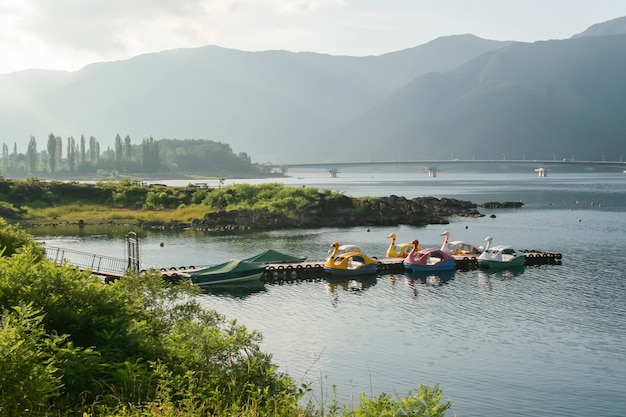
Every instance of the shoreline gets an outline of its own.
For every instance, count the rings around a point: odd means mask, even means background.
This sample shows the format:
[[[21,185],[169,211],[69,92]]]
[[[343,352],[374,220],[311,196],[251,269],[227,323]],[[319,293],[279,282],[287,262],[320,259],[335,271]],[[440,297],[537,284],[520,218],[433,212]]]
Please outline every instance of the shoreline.
[[[264,210],[233,210],[206,213],[202,219],[197,218],[189,221],[169,220],[123,219],[75,220],[23,219],[13,222],[24,228],[49,227],[76,227],[81,228],[87,226],[137,227],[146,230],[177,230],[212,231],[275,230],[295,228],[303,228],[312,229],[328,227],[371,226],[391,226],[402,225],[425,226],[431,224],[449,224],[450,217],[483,217],[487,215],[479,212],[477,208],[496,209],[520,208],[524,204],[520,202],[490,202],[479,205],[466,201],[451,199],[437,199],[433,197],[420,197],[410,200],[400,197],[391,196],[381,199],[386,208],[382,209],[377,207],[360,210],[354,209],[350,212],[344,212],[340,217],[331,215],[336,209],[328,207],[322,210],[316,208],[301,212],[294,218],[285,216],[283,213]],[[390,212],[394,214],[384,215]]]

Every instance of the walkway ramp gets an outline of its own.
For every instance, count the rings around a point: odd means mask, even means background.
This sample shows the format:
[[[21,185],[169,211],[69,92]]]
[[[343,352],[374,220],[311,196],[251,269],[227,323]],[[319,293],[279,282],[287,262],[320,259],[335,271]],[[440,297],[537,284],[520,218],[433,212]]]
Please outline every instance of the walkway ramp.
[[[47,259],[58,265],[66,264],[80,269],[86,271],[91,271],[93,274],[115,279],[124,276],[129,269],[132,269],[129,259],[110,257],[76,250],[44,245],[45,252]]]

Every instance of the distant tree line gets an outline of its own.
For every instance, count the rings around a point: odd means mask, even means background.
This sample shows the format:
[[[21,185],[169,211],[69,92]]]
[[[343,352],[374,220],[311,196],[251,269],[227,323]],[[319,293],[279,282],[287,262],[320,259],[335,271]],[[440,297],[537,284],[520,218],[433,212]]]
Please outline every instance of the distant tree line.
[[[64,143],[62,138],[51,133],[48,137],[45,149],[41,149],[35,137],[31,136],[25,154],[18,152],[16,142],[11,152],[7,144],[3,143],[0,170],[4,175],[22,177],[48,175],[53,176],[98,174],[103,172],[118,174],[163,173],[198,173],[214,175],[225,175],[240,174],[251,175],[260,173],[264,169],[251,163],[251,159],[245,152],[236,155],[228,145],[210,140],[189,140],[168,139],[156,140],[151,137],[143,139],[141,145],[133,145],[128,134],[123,140],[119,134],[115,138],[113,149],[109,147],[101,153],[99,141],[93,135],[87,139],[83,134],[77,141],[73,136],[69,136]]]

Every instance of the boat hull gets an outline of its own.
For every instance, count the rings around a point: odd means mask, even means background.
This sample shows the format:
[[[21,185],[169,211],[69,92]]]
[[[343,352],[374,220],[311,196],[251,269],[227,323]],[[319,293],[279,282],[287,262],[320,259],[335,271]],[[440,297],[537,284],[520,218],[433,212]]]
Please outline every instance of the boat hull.
[[[493,269],[520,268],[524,266],[525,260],[523,257],[517,257],[510,261],[505,261],[486,259],[478,259],[478,265],[481,267]]]
[[[456,262],[454,259],[450,259],[438,263],[433,265],[425,265],[407,262],[404,262],[404,266],[406,270],[413,272],[421,272],[444,271],[451,271],[455,270]]]
[[[335,277],[340,277],[353,276],[378,274],[378,264],[368,264],[370,265],[365,265],[359,268],[354,269],[334,268],[328,266],[324,266],[324,272]]]
[[[265,265],[243,261],[237,259],[233,259],[228,262],[188,273],[189,278],[192,283],[201,287],[207,287],[221,285],[241,285],[247,283],[259,283],[261,278],[265,271]]]
[[[190,279],[192,283],[201,287],[210,287],[222,285],[228,285],[250,283],[259,283],[264,272],[264,269],[254,273],[238,274],[236,273],[220,275],[215,275],[207,277],[196,277]]]

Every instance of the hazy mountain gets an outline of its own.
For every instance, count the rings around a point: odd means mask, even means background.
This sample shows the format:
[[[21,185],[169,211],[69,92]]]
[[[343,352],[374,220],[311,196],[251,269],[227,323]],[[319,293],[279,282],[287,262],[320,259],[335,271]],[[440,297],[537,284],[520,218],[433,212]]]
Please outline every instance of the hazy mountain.
[[[573,38],[579,37],[590,36],[608,36],[615,35],[626,34],[626,17],[621,17],[606,22],[600,23],[593,25],[583,32],[579,34],[573,36]]]
[[[379,160],[436,158],[483,159],[548,159],[552,158],[601,159],[605,156],[617,159],[626,152],[626,117],[626,35],[582,37],[568,40],[513,44],[493,52],[487,53],[453,71],[423,75],[365,114],[349,123],[318,138],[316,143],[328,146],[339,141],[351,152],[342,155],[333,155],[329,160]]]
[[[281,51],[246,52],[210,46],[201,48],[173,50],[140,56],[124,61],[93,64],[73,73],[53,71],[26,71],[0,76],[0,89],[11,92],[0,96],[0,140],[11,145],[16,141],[23,153],[31,135],[35,136],[42,148],[50,133],[63,137],[96,136],[103,150],[112,145],[116,134],[129,135],[135,144],[146,138],[209,139],[228,143],[237,152],[246,152],[256,161],[287,161],[296,157],[287,153],[299,150],[299,143],[332,127],[341,125],[366,111],[421,74],[432,71],[447,71],[485,52],[507,44],[464,35],[441,38],[424,45],[379,56],[353,57]]]
[[[0,76],[0,129],[0,140],[11,147],[14,141],[23,153],[30,136],[35,135],[42,150],[50,133],[63,137],[96,136],[103,149],[112,145],[116,134],[130,135],[134,144],[145,138],[209,139],[229,144],[235,152],[245,152],[256,162],[286,163],[328,161],[400,160],[428,158],[585,159],[619,159],[625,152],[626,121],[626,19],[622,18],[596,25],[569,39],[527,43],[495,42],[468,35],[444,37],[417,47],[378,56],[354,57],[281,51],[247,52],[210,46],[142,55],[125,61],[93,64],[75,72],[26,71]]]

